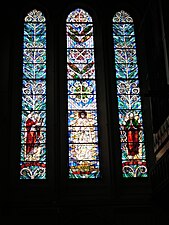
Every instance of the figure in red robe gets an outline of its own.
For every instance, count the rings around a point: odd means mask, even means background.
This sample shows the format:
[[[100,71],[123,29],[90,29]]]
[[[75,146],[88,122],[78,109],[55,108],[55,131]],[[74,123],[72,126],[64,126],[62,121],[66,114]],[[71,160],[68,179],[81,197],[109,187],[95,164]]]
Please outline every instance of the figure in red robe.
[[[26,135],[26,154],[33,153],[34,149],[34,147],[39,145],[40,129],[40,124],[42,121],[40,118],[39,120],[37,115],[35,115],[31,114],[28,118],[26,122],[26,132],[27,130]]]
[[[135,119],[133,113],[131,113],[128,120],[127,121],[125,126],[125,130],[127,135],[127,143],[128,151],[128,155],[134,156],[139,153],[139,131],[141,126],[138,121],[138,119],[136,116]]]

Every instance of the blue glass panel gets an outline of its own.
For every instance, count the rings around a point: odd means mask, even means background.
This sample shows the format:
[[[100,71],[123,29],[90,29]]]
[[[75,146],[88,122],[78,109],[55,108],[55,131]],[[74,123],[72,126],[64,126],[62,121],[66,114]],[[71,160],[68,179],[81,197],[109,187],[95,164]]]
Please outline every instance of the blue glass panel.
[[[125,64],[125,63],[120,64],[116,63],[115,65],[116,73],[116,78],[118,79],[122,78],[120,79],[127,79],[134,78],[138,79],[138,67],[136,63]]]
[[[46,64],[37,64],[29,63],[31,64],[26,63],[28,64],[23,64],[23,79],[46,79]]]

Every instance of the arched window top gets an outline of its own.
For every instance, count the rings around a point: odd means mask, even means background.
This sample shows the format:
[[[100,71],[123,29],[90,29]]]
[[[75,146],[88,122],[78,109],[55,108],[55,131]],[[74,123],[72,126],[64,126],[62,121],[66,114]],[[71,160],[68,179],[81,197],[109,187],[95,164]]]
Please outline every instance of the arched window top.
[[[41,11],[38,11],[37,9],[33,9],[35,10],[30,11],[27,15],[24,20],[26,21],[24,22],[40,22],[41,23],[46,21],[45,17],[44,16]]]
[[[128,13],[123,10],[122,10],[118,12],[117,12],[113,18],[113,22],[116,23],[133,23],[133,19],[132,18]]]
[[[93,22],[91,16],[84,10],[80,8],[78,8],[76,9],[69,14],[67,18],[66,22],[74,22],[72,23],[78,22],[82,22],[84,23],[89,22]]]

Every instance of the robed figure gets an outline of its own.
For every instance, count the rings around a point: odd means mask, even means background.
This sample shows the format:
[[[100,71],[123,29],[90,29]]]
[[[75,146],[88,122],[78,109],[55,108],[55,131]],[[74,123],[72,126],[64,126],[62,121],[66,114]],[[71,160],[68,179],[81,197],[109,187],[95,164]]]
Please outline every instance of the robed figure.
[[[28,116],[28,119],[26,121],[26,155],[32,153],[30,154],[34,153],[35,147],[37,148],[40,144],[40,130],[42,123],[42,118],[40,118],[38,114],[32,113],[31,112]]]
[[[129,116],[129,119],[126,121],[125,128],[126,133],[127,137],[127,141],[128,155],[134,156],[139,153],[139,133],[141,126],[138,119],[138,116],[135,116],[135,118],[132,112]]]

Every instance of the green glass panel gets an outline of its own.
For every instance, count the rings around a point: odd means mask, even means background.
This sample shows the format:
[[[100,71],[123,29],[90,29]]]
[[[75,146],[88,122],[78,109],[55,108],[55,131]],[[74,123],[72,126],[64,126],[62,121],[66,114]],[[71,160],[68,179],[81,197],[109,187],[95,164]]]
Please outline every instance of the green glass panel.
[[[28,63],[27,64],[23,64],[23,79],[30,79],[28,80],[35,79],[40,79],[38,80],[46,79],[46,64],[42,64]]]
[[[126,36],[124,35],[134,36],[134,25],[132,24],[122,24],[118,23],[120,24],[113,24],[113,36]]]
[[[138,79],[138,68],[136,63],[132,63],[128,64],[123,63],[121,64],[117,63],[115,64],[116,74],[116,78],[119,79],[129,79],[134,78]]]

